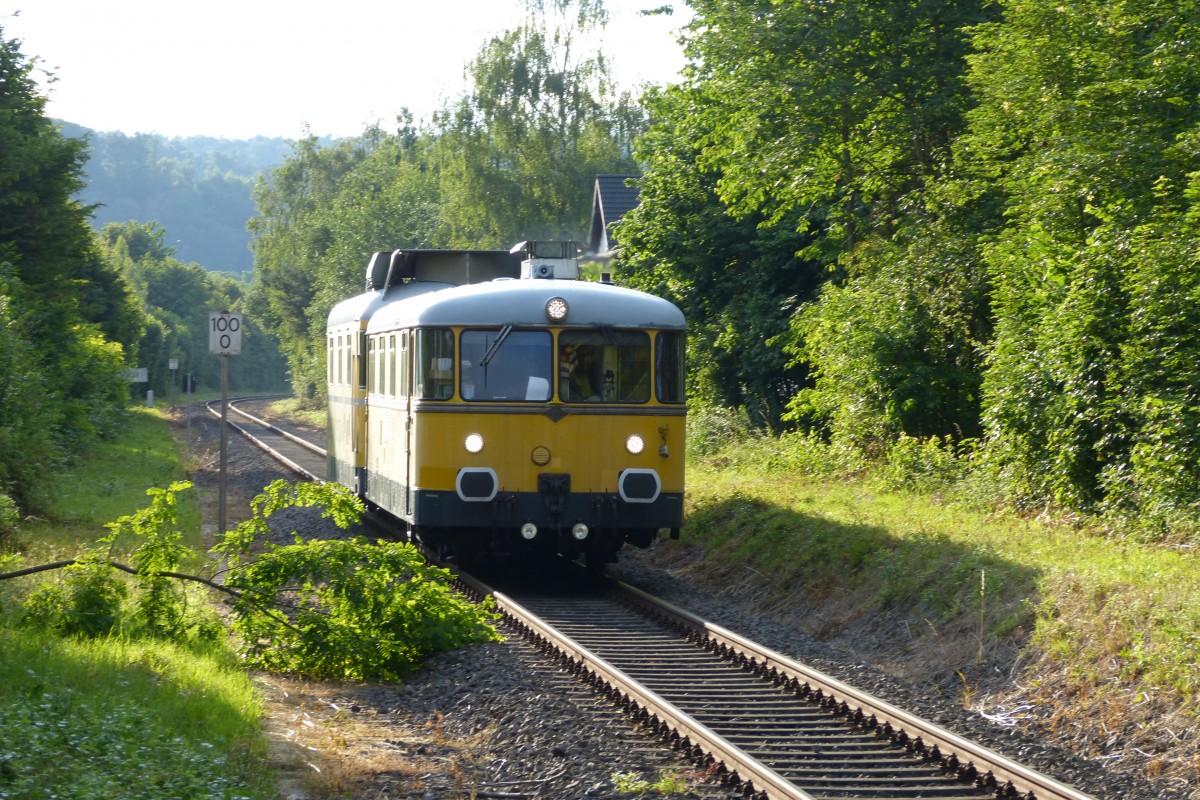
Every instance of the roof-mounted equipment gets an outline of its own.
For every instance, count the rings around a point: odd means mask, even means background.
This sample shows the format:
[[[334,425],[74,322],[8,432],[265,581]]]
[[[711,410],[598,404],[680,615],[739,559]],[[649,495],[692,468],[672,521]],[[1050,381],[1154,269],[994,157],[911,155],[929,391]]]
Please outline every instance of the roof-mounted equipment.
[[[514,246],[509,253],[523,254],[524,258],[521,263],[521,279],[545,279],[578,280],[579,276],[578,256],[581,251],[575,241],[524,241]]]

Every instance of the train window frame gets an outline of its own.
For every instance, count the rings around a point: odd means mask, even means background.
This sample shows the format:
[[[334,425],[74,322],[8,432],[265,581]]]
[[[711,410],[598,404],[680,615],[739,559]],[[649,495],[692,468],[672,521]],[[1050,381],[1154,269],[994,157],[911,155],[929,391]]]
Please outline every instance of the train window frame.
[[[460,330],[459,395],[464,402],[485,403],[549,402],[553,396],[554,338],[550,330],[542,328],[507,329],[499,327],[471,327]],[[490,353],[489,363],[482,364],[483,356]],[[503,336],[500,346],[495,342]]]
[[[397,387],[396,374],[396,335],[393,333],[389,335],[388,346],[386,357],[386,367],[388,386],[388,396],[394,398],[397,396],[396,391]]]
[[[336,347],[334,349],[334,383],[341,385],[342,381],[342,337],[338,335]]]
[[[375,394],[378,370],[378,366],[376,360],[376,341],[375,337],[369,337],[367,341],[366,356],[368,367],[367,386],[366,386],[368,394]]]
[[[411,394],[412,379],[409,352],[409,330],[401,330],[399,336],[399,348],[396,356],[397,362],[396,366],[399,373],[399,397],[406,400]]]
[[[447,401],[453,398],[455,385],[454,380],[455,338],[453,330],[447,327],[414,328],[415,349],[414,394],[422,400],[437,401]]]
[[[665,404],[686,404],[686,336],[683,330],[658,331],[655,340],[655,394],[659,402]]]
[[[565,329],[559,332],[557,345],[558,363],[557,393],[560,400],[566,403],[597,403],[627,405],[641,405],[651,401],[653,343],[650,332],[640,329]]]

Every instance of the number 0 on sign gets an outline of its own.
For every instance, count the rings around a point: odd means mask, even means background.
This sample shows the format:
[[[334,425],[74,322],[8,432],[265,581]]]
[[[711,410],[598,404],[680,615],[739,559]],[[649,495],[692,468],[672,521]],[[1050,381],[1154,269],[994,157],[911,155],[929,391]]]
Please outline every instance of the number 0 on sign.
[[[210,314],[209,347],[209,353],[223,355],[239,355],[241,351],[242,333],[242,319],[240,314],[222,313],[218,314]]]

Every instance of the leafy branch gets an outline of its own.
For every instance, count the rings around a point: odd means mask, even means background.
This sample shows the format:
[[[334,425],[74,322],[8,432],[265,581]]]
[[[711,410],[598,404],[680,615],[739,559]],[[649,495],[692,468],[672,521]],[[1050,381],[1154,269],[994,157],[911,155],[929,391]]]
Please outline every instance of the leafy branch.
[[[106,525],[110,530],[86,555],[2,573],[0,581],[61,569],[69,572],[65,585],[41,584],[24,603],[24,622],[70,634],[105,635],[119,626],[124,634],[139,630],[165,638],[185,638],[192,629],[211,632],[185,604],[186,596],[173,587],[179,581],[199,583],[233,598],[228,626],[250,665],[314,676],[359,679],[395,679],[431,655],[470,642],[496,640],[494,607],[474,605],[451,590],[451,573],[428,564],[410,544],[352,538],[343,540],[303,540],[293,531],[293,543],[279,546],[268,540],[270,515],[289,507],[318,507],[342,529],[359,519],[361,502],[341,486],[275,481],[252,502],[252,517],[227,533],[210,553],[224,564],[225,584],[177,569],[188,553],[176,525],[175,496],[192,485],[184,482],[149,491],[151,506]],[[116,580],[114,571],[135,576],[136,602],[131,613],[125,606],[127,586]],[[119,543],[130,537],[139,543],[125,563],[115,557]]]

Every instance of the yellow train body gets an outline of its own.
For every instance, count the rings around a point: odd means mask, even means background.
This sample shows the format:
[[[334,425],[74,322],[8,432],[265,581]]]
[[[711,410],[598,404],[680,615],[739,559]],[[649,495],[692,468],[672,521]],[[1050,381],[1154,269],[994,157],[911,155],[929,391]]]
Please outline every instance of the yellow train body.
[[[615,286],[555,278],[554,268],[522,262],[523,281],[500,278],[461,285],[410,278],[393,284],[386,280],[333,309],[328,327],[330,476],[408,524],[413,533],[455,552],[472,553],[538,547],[568,554],[585,553],[590,561],[611,561],[626,541],[644,547],[664,527],[676,535],[682,520],[684,476],[683,316],[667,301]]]

